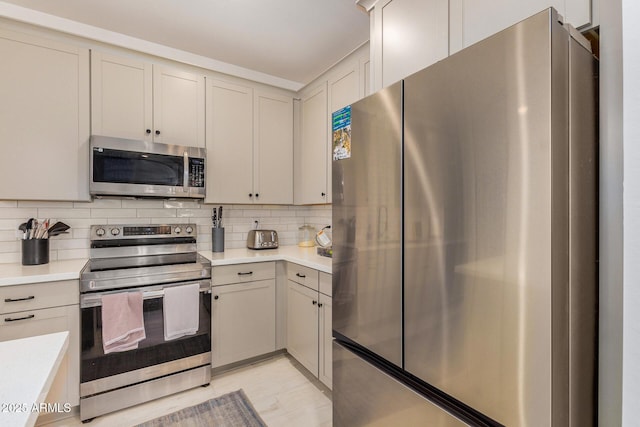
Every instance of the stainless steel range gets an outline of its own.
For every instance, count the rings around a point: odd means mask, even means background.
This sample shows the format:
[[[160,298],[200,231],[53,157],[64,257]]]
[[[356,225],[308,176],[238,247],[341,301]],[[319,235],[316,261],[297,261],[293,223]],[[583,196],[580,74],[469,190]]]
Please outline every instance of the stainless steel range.
[[[101,415],[194,387],[209,384],[211,377],[211,262],[198,254],[196,244],[196,224],[168,224],[163,225],[97,225],[91,227],[91,242],[90,259],[81,273],[80,281],[81,333],[81,356],[80,417],[85,421]],[[103,345],[103,297],[124,292],[141,293],[145,336],[134,349],[105,353]],[[163,307],[165,289],[199,284],[198,313],[198,328],[196,333],[175,339],[166,340]]]

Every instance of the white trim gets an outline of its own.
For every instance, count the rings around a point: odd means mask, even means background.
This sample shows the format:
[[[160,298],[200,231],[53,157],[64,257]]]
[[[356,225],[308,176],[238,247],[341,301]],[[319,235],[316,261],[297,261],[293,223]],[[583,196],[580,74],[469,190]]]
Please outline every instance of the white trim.
[[[18,21],[23,22],[90,39],[161,57],[211,70],[270,85],[293,91],[300,91],[304,84],[231,64],[181,50],[118,33],[67,19],[0,1],[0,16]]]
[[[355,2],[357,6],[361,7],[363,9],[367,12],[369,12],[373,9],[375,5],[378,0],[356,0]]]

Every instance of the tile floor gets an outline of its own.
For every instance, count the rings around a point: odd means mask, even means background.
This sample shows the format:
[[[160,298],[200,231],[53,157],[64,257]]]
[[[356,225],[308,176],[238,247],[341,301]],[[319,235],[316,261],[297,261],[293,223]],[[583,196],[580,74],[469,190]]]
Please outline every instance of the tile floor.
[[[287,355],[279,355],[270,359],[222,373],[215,374],[210,386],[197,388],[96,418],[88,424],[82,424],[78,415],[47,424],[48,427],[93,427],[132,426],[230,392],[242,388],[262,418],[269,427],[330,427],[332,423],[332,405],[329,391]]]

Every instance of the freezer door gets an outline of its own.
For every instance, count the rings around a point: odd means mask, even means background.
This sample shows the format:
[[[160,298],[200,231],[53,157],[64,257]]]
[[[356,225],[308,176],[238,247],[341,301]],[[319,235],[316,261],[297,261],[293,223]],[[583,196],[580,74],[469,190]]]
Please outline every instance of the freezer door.
[[[333,348],[334,361],[333,394],[333,427],[359,427],[418,426],[441,427],[459,427],[468,425],[442,409],[390,376],[334,341]]]
[[[569,200],[568,95],[569,91],[568,34],[557,21],[556,13],[549,9],[404,80],[405,111],[405,224],[405,369],[503,425],[514,426],[570,426],[567,416],[569,373],[568,308]]]
[[[402,364],[402,306],[401,241],[401,136],[402,128],[401,115],[402,87],[400,82],[360,101],[351,106],[350,157],[333,161],[333,265],[333,326],[334,330],[398,366]],[[340,135],[334,134],[337,146]]]

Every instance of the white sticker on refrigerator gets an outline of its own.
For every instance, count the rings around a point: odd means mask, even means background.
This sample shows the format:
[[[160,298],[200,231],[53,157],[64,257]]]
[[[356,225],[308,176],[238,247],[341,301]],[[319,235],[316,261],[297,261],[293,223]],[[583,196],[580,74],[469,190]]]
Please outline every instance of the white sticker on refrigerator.
[[[332,123],[333,161],[351,158],[351,106],[347,106],[337,111],[332,114]]]

